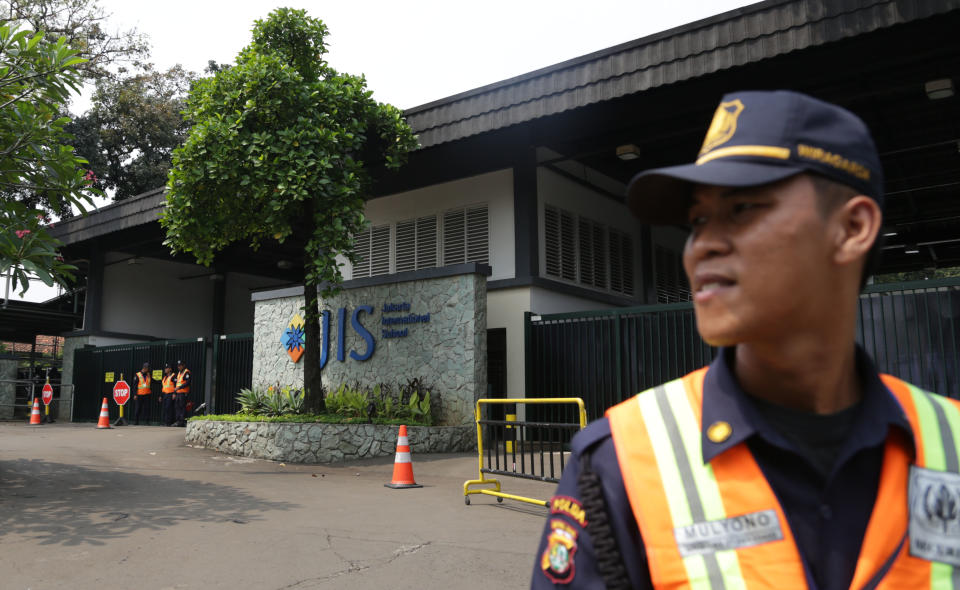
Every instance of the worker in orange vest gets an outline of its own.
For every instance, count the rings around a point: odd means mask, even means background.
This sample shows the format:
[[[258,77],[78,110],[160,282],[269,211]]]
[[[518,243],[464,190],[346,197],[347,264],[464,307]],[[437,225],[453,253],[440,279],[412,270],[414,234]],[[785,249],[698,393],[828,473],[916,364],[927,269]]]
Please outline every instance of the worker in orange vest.
[[[690,227],[683,255],[700,337],[719,350],[709,366],[640,394],[611,408],[572,440],[572,454],[552,502],[534,567],[532,588],[862,589],[957,588],[960,576],[960,404],[880,373],[855,339],[859,295],[881,248],[883,174],[877,149],[865,123],[848,110],[792,91],[729,93],[719,104],[696,162],[639,173],[628,185],[626,203],[642,223]]]
[[[150,411],[149,406],[150,396],[152,392],[151,387],[151,376],[149,363],[144,362],[140,371],[135,374],[136,394],[134,398],[134,424],[139,426],[141,418],[148,420]]]
[[[190,390],[191,378],[191,373],[182,360],[179,360],[177,364],[178,370],[174,395],[174,400],[176,411],[176,426],[186,426],[186,406]]]
[[[172,426],[174,422],[174,418],[175,414],[174,409],[174,398],[176,386],[176,377],[173,372],[171,365],[167,362],[164,367],[164,374],[162,378],[161,400],[162,404],[162,421],[165,426]]]

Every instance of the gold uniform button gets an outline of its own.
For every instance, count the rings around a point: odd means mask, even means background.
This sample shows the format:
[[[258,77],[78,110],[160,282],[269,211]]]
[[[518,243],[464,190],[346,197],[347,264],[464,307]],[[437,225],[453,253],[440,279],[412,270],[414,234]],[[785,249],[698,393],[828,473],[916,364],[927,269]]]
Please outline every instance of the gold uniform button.
[[[721,443],[729,439],[732,434],[732,427],[727,421],[717,421],[710,425],[707,431],[707,436],[710,441],[714,443]]]

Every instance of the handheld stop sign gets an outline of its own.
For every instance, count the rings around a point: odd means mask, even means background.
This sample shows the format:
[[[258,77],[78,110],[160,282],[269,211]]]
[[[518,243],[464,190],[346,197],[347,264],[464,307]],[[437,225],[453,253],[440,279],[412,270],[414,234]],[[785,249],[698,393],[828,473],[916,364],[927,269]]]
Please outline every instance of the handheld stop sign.
[[[43,387],[41,393],[41,398],[43,403],[48,406],[52,402],[53,396],[53,389],[50,383],[46,383]]]

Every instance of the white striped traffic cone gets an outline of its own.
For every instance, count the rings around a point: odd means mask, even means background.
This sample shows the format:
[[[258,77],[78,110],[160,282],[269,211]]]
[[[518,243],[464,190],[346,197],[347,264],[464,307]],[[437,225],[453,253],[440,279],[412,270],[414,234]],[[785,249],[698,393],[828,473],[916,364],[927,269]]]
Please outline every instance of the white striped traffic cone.
[[[112,428],[110,424],[109,415],[109,411],[108,402],[106,396],[103,399],[99,420],[97,426],[98,429],[108,429]]]
[[[424,487],[415,482],[413,473],[410,449],[406,426],[401,424],[399,431],[392,482],[383,485],[390,488],[415,488]]]
[[[42,425],[42,421],[40,412],[39,407],[39,402],[37,398],[34,398],[33,403],[29,424],[31,426],[38,426]]]

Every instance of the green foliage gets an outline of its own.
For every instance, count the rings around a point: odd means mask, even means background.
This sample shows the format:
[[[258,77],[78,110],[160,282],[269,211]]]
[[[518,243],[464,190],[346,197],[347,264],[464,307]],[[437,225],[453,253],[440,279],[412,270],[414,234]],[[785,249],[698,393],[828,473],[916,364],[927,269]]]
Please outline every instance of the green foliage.
[[[49,286],[55,282],[65,284],[72,278],[73,267],[64,263],[56,253],[60,243],[45,230],[45,212],[34,205],[56,210],[77,206],[81,210],[95,191],[89,188],[84,173],[85,160],[76,156],[68,143],[69,137],[64,128],[68,120],[59,114],[71,93],[79,88],[80,75],[77,69],[84,62],[68,45],[64,37],[51,42],[45,35],[9,26],[0,26],[0,164],[0,272],[12,268],[13,288],[28,289],[27,274],[33,273]]]
[[[79,66],[80,74],[87,79],[97,79],[112,75],[111,71],[122,70],[126,63],[136,63],[147,56],[149,48],[146,38],[135,30],[121,31],[107,24],[107,14],[96,0],[7,0],[0,3],[0,24],[28,28],[35,31],[46,31],[46,40],[54,42],[61,37],[86,61]]]
[[[406,423],[424,425],[434,424],[434,414],[431,410],[431,394],[422,384],[422,380],[416,379],[417,388],[405,395],[401,392],[411,383],[403,384],[398,389],[401,393],[395,394],[392,387],[386,384],[379,384],[370,389],[356,385],[342,384],[326,396],[326,414],[304,414],[304,397],[300,390],[292,390],[288,387],[271,386],[266,391],[255,389],[243,389],[236,398],[242,407],[238,416],[249,418],[295,416],[294,421],[366,422],[396,424]],[[307,419],[307,416],[327,416],[322,420]]]
[[[238,54],[236,64],[196,83],[188,98],[185,118],[192,128],[184,145],[175,150],[168,182],[168,205],[161,221],[167,232],[167,243],[173,250],[192,253],[200,263],[209,265],[217,252],[235,241],[247,241],[255,247],[268,238],[283,241],[292,237],[309,252],[303,278],[310,285],[323,285],[329,295],[342,280],[335,256],[340,252],[352,258],[352,236],[364,228],[363,206],[372,167],[397,168],[416,141],[397,108],[374,101],[363,77],[337,73],[324,61],[326,26],[301,10],[279,9],[254,25],[253,42]]]
[[[371,423],[385,425],[422,425],[406,419],[392,419],[374,418],[371,422],[364,418],[353,418],[332,414],[294,414],[278,416],[270,416],[242,414],[226,414],[222,415],[214,415],[192,416],[189,420],[197,420],[231,422],[254,422],[277,423],[305,423],[360,424]]]
[[[303,398],[302,391],[287,387],[271,386],[266,391],[254,388],[248,389],[242,389],[235,399],[241,406],[240,413],[246,415],[279,416],[303,413]]]
[[[66,128],[76,137],[75,145],[79,154],[87,159],[95,178],[93,186],[102,190],[114,190],[114,200],[121,200],[164,185],[171,165],[173,149],[184,142],[188,129],[181,112],[185,107],[185,97],[196,76],[179,66],[160,72],[147,65],[131,76],[98,79],[90,110],[72,121]]]
[[[960,268],[954,267],[950,268],[933,268],[902,272],[876,275],[873,278],[872,284],[882,284],[925,280],[960,277]]]

